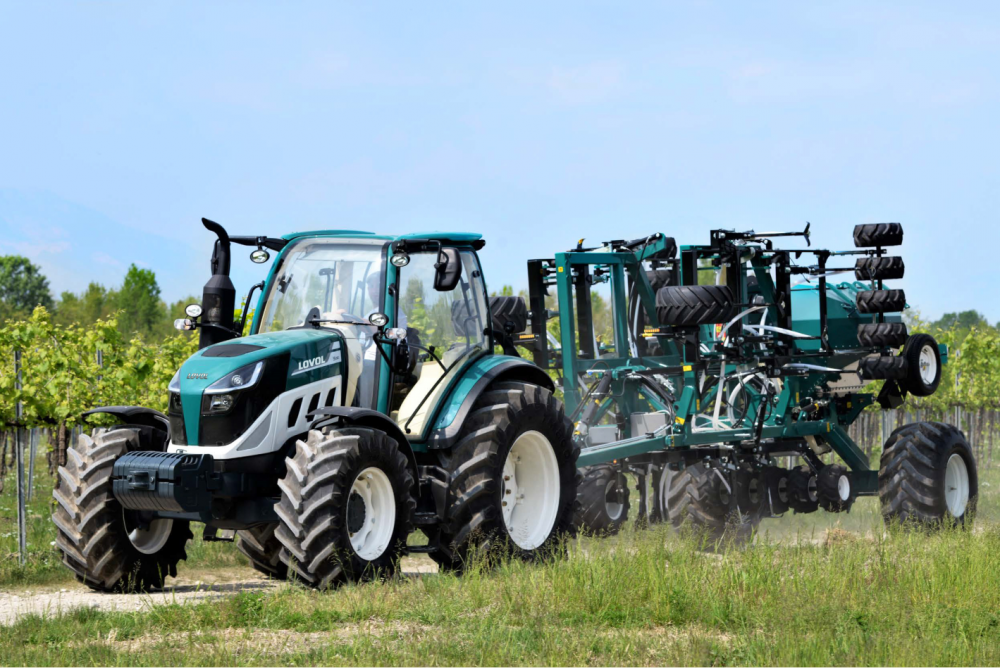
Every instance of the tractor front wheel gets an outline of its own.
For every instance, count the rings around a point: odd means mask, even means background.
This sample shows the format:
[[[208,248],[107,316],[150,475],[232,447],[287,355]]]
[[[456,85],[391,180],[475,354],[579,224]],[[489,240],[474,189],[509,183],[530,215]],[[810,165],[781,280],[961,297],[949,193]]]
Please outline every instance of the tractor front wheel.
[[[143,591],[162,587],[167,576],[177,576],[177,562],[186,558],[185,544],[192,536],[187,520],[155,519],[143,525],[134,512],[124,510],[112,493],[112,471],[115,460],[129,451],[139,449],[139,438],[135,431],[124,427],[95,433],[94,437],[82,434],[76,446],[68,449],[66,466],[60,466],[53,494],[57,507],[52,517],[57,529],[56,546],[62,554],[64,564],[72,570],[79,581],[97,591]]]
[[[295,456],[286,459],[287,473],[278,484],[282,494],[274,509],[281,520],[274,534],[283,547],[280,558],[292,576],[317,589],[325,589],[347,582],[394,574],[412,526],[412,515],[415,507],[414,480],[407,459],[396,442],[382,431],[352,427],[309,432],[305,440],[297,440]]]
[[[252,567],[259,572],[271,578],[282,580],[287,578],[288,569],[286,564],[280,560],[282,545],[275,535],[278,524],[272,523],[237,532],[237,547],[240,552],[249,559]]]

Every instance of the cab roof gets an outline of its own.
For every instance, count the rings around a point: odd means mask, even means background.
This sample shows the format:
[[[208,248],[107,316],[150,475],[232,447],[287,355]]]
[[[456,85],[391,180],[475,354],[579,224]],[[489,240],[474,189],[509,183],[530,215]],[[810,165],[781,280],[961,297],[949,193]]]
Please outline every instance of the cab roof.
[[[415,239],[428,239],[456,243],[471,243],[482,240],[482,235],[474,233],[446,232],[435,232],[409,233],[397,236],[387,235],[379,235],[368,231],[352,230],[315,230],[288,234],[281,237],[289,241],[301,238],[314,237],[364,237],[374,239],[382,239],[388,241]]]

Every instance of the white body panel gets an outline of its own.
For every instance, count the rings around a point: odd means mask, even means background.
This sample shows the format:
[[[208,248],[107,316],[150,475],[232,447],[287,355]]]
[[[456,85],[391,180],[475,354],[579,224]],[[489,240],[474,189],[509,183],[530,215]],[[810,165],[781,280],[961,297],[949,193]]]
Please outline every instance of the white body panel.
[[[336,375],[286,392],[278,396],[242,435],[231,443],[221,446],[185,445],[171,443],[166,451],[173,453],[207,454],[218,460],[226,460],[267,454],[281,448],[288,439],[306,432],[309,425],[306,416],[311,401],[315,394],[319,394],[318,407],[326,406],[328,392],[334,392],[333,406],[342,406],[342,375]],[[296,421],[289,427],[288,419],[293,403],[298,399],[302,400]]]

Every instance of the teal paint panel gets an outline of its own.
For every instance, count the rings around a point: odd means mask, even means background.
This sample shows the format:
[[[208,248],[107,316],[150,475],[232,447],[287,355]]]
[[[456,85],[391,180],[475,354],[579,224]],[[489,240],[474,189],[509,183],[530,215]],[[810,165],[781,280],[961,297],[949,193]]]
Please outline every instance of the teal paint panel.
[[[444,429],[451,425],[458,413],[463,402],[477,382],[491,370],[498,365],[516,358],[504,355],[487,355],[477,359],[467,367],[446,395],[442,408],[434,425],[434,429]]]

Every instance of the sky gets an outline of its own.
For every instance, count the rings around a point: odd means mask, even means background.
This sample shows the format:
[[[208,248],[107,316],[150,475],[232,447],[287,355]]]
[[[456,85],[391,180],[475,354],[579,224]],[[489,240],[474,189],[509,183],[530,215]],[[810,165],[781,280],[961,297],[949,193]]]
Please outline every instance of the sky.
[[[36,3],[0,0],[0,254],[21,253],[42,266],[55,293],[82,291],[91,280],[117,286],[130,263],[154,270],[168,302],[198,293],[207,277],[212,236],[199,225],[202,216],[221,222],[233,234],[281,234],[312,229],[361,229],[389,233],[436,230],[481,232],[488,241],[481,255],[490,289],[526,286],[525,261],[586,243],[664,232],[682,244],[707,243],[709,229],[798,230],[811,221],[814,245],[847,250],[857,223],[898,221],[904,224],[906,277],[896,284],[925,319],[970,308],[1000,321],[996,263],[1000,135],[1000,3],[604,2],[531,3],[139,2]],[[266,274],[237,251],[233,274],[239,293]]]

